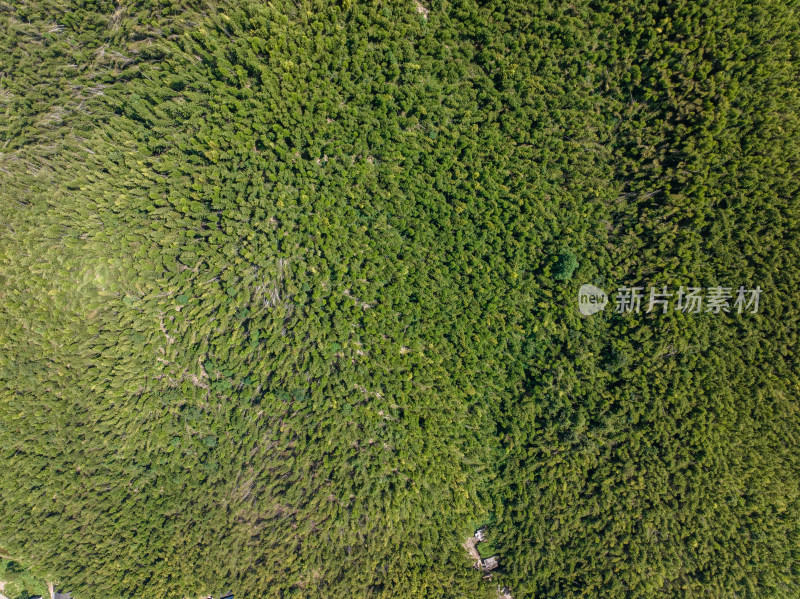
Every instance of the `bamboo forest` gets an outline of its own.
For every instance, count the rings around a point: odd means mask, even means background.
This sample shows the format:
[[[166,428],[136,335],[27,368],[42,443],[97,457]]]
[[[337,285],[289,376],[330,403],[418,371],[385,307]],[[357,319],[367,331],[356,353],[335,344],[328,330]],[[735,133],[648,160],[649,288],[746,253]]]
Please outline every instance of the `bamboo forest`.
[[[800,592],[800,1],[787,0],[0,0],[0,599],[745,599],[798,599]]]

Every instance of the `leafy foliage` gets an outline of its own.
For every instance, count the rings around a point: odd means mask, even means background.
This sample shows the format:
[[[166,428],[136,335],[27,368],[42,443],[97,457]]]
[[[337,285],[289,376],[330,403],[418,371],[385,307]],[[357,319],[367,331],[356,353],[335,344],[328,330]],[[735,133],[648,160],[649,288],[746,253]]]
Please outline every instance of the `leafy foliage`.
[[[0,559],[0,581],[4,582],[2,594],[11,599],[27,599],[32,596],[47,596],[48,592],[47,584],[33,576],[20,563],[7,559]]]
[[[569,280],[579,265],[577,258],[574,253],[568,250],[562,250],[558,255],[554,274],[555,278],[561,280]]]
[[[414,2],[198,2],[142,0],[133,3],[45,1],[0,4],[2,63],[17,65],[0,77],[0,228],[0,540],[38,576],[68,585],[77,598],[201,596],[229,587],[243,597],[492,597],[499,581],[518,597],[797,597],[800,487],[796,289],[798,285],[798,17],[787,2],[434,2],[421,13]],[[760,314],[577,314],[575,282],[616,285],[761,286],[765,297]],[[491,542],[502,564],[488,585],[463,549],[465,527],[490,515]]]

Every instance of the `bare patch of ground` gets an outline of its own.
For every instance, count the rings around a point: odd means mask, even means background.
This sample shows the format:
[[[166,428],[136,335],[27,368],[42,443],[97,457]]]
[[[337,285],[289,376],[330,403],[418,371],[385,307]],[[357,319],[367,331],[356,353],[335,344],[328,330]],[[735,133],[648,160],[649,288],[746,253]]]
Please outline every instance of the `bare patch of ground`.
[[[481,557],[479,553],[476,548],[478,541],[477,537],[471,536],[466,539],[463,545],[469,556],[473,558],[476,566],[480,563]]]
[[[498,586],[498,599],[513,599],[509,589],[506,587]]]

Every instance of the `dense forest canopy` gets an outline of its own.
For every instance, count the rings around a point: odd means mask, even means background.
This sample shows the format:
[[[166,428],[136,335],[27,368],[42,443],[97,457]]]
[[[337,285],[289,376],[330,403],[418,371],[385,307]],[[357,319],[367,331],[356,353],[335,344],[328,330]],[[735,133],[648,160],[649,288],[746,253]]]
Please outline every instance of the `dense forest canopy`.
[[[796,0],[362,1],[358,0],[0,0],[0,553],[83,599],[199,596],[346,598],[497,597],[499,586],[518,598],[800,597],[800,358],[797,353],[799,272],[800,16]],[[482,526],[489,536],[476,550],[500,563],[489,575],[476,568],[463,543]],[[578,290],[585,283],[607,293],[609,306],[588,317],[578,310]],[[620,289],[642,288],[641,310],[616,310]],[[704,290],[698,311],[675,309],[679,293]],[[758,308],[736,305],[738,288],[761,291]],[[731,292],[719,310],[708,309],[715,288]],[[649,307],[651,287],[673,302]]]

